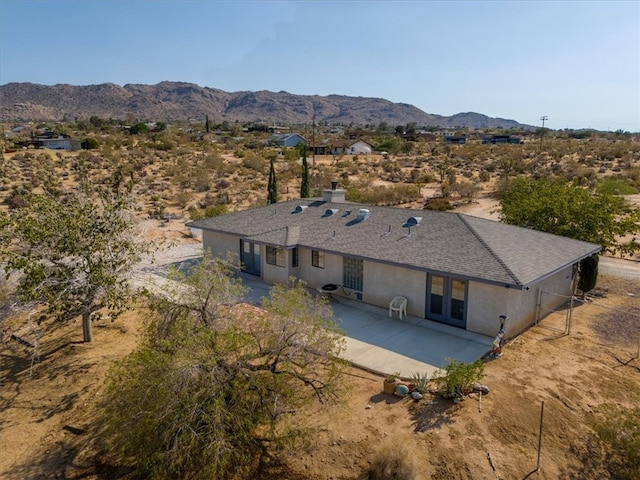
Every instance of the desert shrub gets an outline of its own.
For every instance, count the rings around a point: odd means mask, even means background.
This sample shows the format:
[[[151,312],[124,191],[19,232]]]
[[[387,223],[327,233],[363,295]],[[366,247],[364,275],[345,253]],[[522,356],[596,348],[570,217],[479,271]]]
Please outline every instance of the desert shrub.
[[[164,151],[170,151],[174,149],[176,145],[173,141],[167,139],[163,139],[152,143],[151,147],[157,150]]]
[[[174,203],[182,208],[184,208],[193,198],[193,194],[192,192],[182,191],[184,192],[180,192],[176,193],[174,201],[176,202]]]
[[[12,189],[10,193],[5,197],[4,203],[11,209],[15,209],[22,208],[28,206],[29,202],[28,201],[29,189],[22,187],[17,187]]]
[[[622,195],[630,195],[638,193],[638,188],[632,185],[630,181],[623,177],[607,177],[599,181],[597,186],[597,190],[599,194]]]
[[[407,450],[405,442],[400,440],[387,443],[377,452],[371,464],[359,478],[359,480],[411,480],[419,478],[419,470],[411,452]]]
[[[353,188],[347,191],[346,200],[373,205],[392,205],[409,202],[419,198],[419,192],[417,186],[413,185],[396,185],[389,187],[379,185],[366,189]]]
[[[490,172],[486,170],[482,170],[479,174],[479,177],[480,181],[485,182],[489,181],[491,179],[491,175]]]
[[[263,173],[267,172],[268,161],[262,157],[254,154],[253,153],[249,153],[242,158],[242,166],[248,169]]]
[[[189,182],[194,190],[197,192],[205,192],[209,190],[211,182],[209,171],[205,168],[200,166],[195,168],[192,175],[190,175]]]
[[[82,143],[82,148],[86,150],[91,150],[99,148],[99,144],[97,140],[95,138],[91,137],[87,137]]]
[[[215,205],[210,205],[203,209],[193,208],[189,210],[189,215],[190,219],[194,221],[213,217],[222,215],[227,213],[228,209],[226,205],[222,204]]]
[[[424,209],[429,210],[440,211],[444,211],[453,209],[453,207],[448,199],[444,198],[433,198],[429,199],[425,202]]]
[[[300,158],[298,150],[294,148],[287,148],[283,149],[283,156],[285,161],[290,162],[294,162],[298,160]]]
[[[461,397],[473,391],[474,384],[478,383],[484,376],[484,364],[479,360],[473,363],[464,363],[452,358],[447,358],[447,364],[444,368],[444,371],[438,370],[434,375],[432,380],[436,385],[440,394],[445,397],[451,398],[456,397]]]
[[[224,179],[219,179],[216,183],[216,187],[218,190],[222,190],[227,189],[231,187],[231,183],[229,180],[222,178]]]
[[[612,478],[623,480],[637,479],[640,471],[640,406],[632,409],[627,409],[617,405],[604,405],[602,409],[602,416],[593,420],[593,427],[600,441],[608,452],[606,466]]]

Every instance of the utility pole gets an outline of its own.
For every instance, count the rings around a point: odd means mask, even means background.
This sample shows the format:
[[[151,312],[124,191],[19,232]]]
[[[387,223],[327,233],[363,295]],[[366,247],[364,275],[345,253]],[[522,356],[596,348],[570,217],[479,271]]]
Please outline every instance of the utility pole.
[[[544,126],[545,122],[548,118],[548,116],[544,115],[546,116],[541,116],[540,119],[542,121],[542,125],[540,137],[540,153],[542,150],[542,145],[544,133]]]
[[[315,109],[315,105],[313,105],[313,109],[312,130],[312,162],[314,169],[316,165],[315,162],[315,126],[316,118]]]

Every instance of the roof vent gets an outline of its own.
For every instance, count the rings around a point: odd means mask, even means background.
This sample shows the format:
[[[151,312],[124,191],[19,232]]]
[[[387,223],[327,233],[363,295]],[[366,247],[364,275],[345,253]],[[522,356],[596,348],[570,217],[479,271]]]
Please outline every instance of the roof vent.
[[[405,223],[404,225],[405,227],[409,227],[416,226],[420,224],[422,220],[422,217],[410,217]]]
[[[338,213],[339,209],[327,209],[324,214],[323,217],[329,217],[334,215]]]
[[[363,221],[369,218],[370,214],[370,210],[368,209],[362,208],[361,210],[360,208],[357,217],[358,221]]]
[[[301,213],[305,211],[308,207],[309,206],[303,205],[299,205],[294,209],[293,213]]]

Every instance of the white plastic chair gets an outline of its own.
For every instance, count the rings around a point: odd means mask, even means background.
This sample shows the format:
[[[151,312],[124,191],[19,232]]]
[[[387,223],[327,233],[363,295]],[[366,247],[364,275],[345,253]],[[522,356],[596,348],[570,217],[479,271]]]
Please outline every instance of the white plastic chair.
[[[399,318],[402,319],[403,313],[406,317],[407,313],[406,314],[407,298],[400,296],[395,296],[389,304],[389,317],[392,317],[392,312],[396,311],[399,315]]]

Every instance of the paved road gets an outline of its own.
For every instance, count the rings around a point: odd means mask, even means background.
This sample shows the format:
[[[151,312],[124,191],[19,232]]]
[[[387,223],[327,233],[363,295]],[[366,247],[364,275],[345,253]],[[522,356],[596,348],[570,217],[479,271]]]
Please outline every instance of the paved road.
[[[599,272],[606,274],[626,278],[633,280],[640,281],[640,261],[601,256],[599,262]]]

